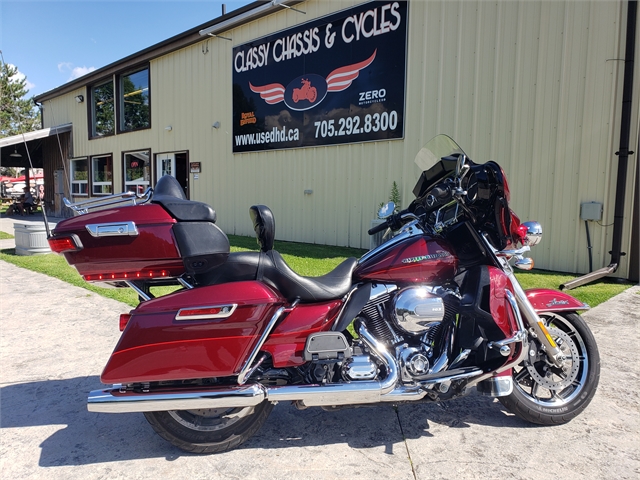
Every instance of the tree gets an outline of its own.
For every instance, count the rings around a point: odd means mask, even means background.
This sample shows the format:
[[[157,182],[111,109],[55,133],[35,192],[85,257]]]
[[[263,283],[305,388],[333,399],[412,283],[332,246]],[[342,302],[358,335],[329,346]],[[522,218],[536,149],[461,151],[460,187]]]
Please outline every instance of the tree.
[[[19,78],[18,69],[14,66],[3,62],[0,66],[0,138],[6,137],[30,131],[37,130],[40,126],[39,114],[31,98],[26,98],[28,91],[26,84],[26,77]]]

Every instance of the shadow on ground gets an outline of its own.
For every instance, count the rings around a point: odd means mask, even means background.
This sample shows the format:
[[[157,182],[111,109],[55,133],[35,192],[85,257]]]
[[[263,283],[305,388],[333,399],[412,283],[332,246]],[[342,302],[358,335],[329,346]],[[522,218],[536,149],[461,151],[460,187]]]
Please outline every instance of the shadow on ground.
[[[100,387],[99,378],[92,376],[6,385],[0,389],[0,428],[7,429],[23,427],[63,426],[41,443],[40,466],[82,465],[123,460],[164,457],[170,461],[187,454],[172,446],[156,435],[141,414],[95,414],[86,410],[86,396],[89,391]],[[315,407],[300,411],[289,405],[277,405],[270,417],[259,432],[240,448],[247,450],[256,449],[275,450],[292,446],[301,447],[346,444],[355,449],[385,446],[385,453],[392,454],[394,446],[406,439],[438,437],[429,431],[434,424],[452,428],[466,428],[474,424],[498,427],[527,428],[532,426],[505,413],[501,405],[492,399],[480,396],[474,392],[470,396],[445,403],[402,404],[397,409],[390,405],[343,409],[327,412]]]

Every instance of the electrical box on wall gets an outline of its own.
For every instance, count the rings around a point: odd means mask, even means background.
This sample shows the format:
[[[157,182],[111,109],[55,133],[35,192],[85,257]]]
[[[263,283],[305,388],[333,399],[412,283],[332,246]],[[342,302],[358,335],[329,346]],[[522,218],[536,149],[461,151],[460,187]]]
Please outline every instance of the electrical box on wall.
[[[64,188],[64,171],[62,170],[55,170],[54,173],[54,193],[57,194],[63,194],[65,193]]]
[[[602,220],[603,204],[599,202],[585,202],[581,204],[581,209],[580,216],[581,220],[591,220],[598,221]]]

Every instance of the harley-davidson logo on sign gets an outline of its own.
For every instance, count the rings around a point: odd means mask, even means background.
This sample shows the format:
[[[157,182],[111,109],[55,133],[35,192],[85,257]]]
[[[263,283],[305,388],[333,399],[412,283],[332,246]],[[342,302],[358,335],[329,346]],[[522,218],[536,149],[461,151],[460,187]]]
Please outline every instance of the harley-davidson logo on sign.
[[[233,152],[239,152],[403,138],[404,120],[407,21],[408,1],[377,2],[368,3],[327,16],[233,48]]]

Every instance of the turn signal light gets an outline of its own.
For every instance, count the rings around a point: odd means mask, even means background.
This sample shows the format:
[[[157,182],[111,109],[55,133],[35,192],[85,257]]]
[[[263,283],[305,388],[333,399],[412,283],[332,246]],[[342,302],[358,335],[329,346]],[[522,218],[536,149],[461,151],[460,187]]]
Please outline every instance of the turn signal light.
[[[50,237],[47,239],[50,247],[53,252],[57,253],[61,253],[71,251],[78,251],[83,249],[82,245],[79,238],[74,234],[69,236],[55,237]]]
[[[121,314],[119,320],[119,329],[122,333],[126,327],[131,317],[131,314],[127,313],[128,314]]]

